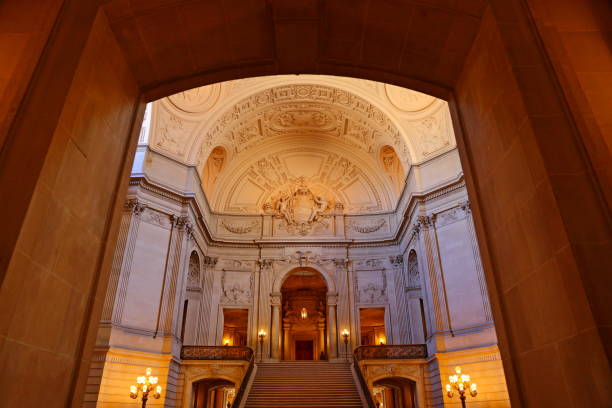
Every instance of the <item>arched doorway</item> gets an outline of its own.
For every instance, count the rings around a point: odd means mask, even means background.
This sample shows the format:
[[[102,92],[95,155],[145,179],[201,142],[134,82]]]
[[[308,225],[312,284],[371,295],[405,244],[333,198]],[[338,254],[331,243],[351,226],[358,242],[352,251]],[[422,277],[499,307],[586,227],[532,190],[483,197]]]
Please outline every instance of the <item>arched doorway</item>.
[[[570,370],[568,384],[583,380],[586,369],[596,378],[609,378],[608,356],[599,332],[609,308],[605,301],[609,288],[601,274],[609,268],[609,229],[605,170],[610,154],[591,112],[599,119],[607,112],[585,97],[578,78],[600,63],[598,58],[580,58],[580,73],[569,57],[586,43],[571,36],[541,35],[539,29],[555,32],[578,15],[593,27],[589,41],[604,44],[598,20],[610,12],[585,2],[567,2],[559,18],[549,18],[554,0],[459,2],[428,8],[424,2],[387,3],[374,9],[361,0],[348,10],[341,2],[310,2],[313,11],[300,2],[247,2],[229,14],[225,3],[173,2],[138,2],[138,7],[126,7],[124,2],[45,2],[43,13],[29,13],[26,1],[9,0],[4,11],[14,18],[13,30],[22,41],[7,41],[7,103],[2,107],[3,131],[1,201],[10,219],[4,227],[0,263],[3,290],[14,295],[3,297],[12,317],[3,354],[15,361],[25,353],[48,353],[36,341],[47,338],[44,326],[18,330],[15,326],[28,322],[28,312],[50,309],[60,285],[42,285],[39,293],[13,287],[32,288],[23,276],[38,282],[40,273],[70,280],[74,276],[92,284],[77,287],[82,306],[54,317],[71,329],[61,336],[77,344],[60,365],[70,383],[53,398],[78,401],[85,387],[83,361],[90,359],[95,323],[99,318],[110,267],[106,245],[113,247],[118,235],[118,219],[128,180],[120,181],[131,162],[138,134],[128,129],[139,123],[139,95],[152,99],[206,83],[264,74],[313,72],[359,76],[414,88],[453,100],[453,115],[464,134],[459,136],[469,187],[473,193],[479,238],[486,243],[486,270],[494,300],[494,311],[505,355],[514,362],[507,367],[513,401],[538,404],[544,393],[535,392],[550,376],[530,377],[533,367],[524,355],[555,359],[559,365],[575,364],[572,355],[584,355],[578,370]],[[547,397],[559,403],[570,394],[589,406],[604,400],[604,388],[591,385],[579,396],[567,386]],[[86,249],[92,252],[87,265],[51,262],[51,254]],[[32,386],[48,380],[26,378],[28,359],[23,358],[11,380]],[[75,225],[87,227],[93,235],[67,241],[62,231],[76,231]],[[91,200],[79,200],[80,187],[97,184],[100,194]],[[540,336],[541,325],[554,320],[556,330]],[[542,312],[524,320],[524,305]],[[182,53],[176,42],[190,44],[195,48]],[[64,201],[52,201],[48,191],[55,191]],[[179,55],[192,55],[193,64],[180,60]],[[584,304],[585,313],[567,312]],[[406,19],[418,12],[427,18]],[[17,354],[8,344],[26,350]],[[78,174],[78,182],[64,175]],[[419,45],[430,43],[424,54]],[[557,380],[559,370],[548,371]],[[431,30],[438,23],[445,31]],[[561,66],[568,76],[554,71]],[[551,128],[557,136],[550,144]],[[585,200],[575,200],[577,190]],[[291,31],[294,35],[274,37]],[[534,18],[534,9],[543,13]]]
[[[374,402],[376,407],[393,408],[416,408],[416,384],[414,381],[400,377],[387,377],[374,382],[373,393],[375,401]]]
[[[193,408],[230,408],[236,396],[236,388],[234,383],[225,379],[213,378],[208,378],[193,383]]]
[[[282,316],[282,350],[281,357],[285,360],[327,360],[326,335],[326,297],[328,289],[325,281],[319,272],[311,268],[298,268],[288,274],[281,288]]]

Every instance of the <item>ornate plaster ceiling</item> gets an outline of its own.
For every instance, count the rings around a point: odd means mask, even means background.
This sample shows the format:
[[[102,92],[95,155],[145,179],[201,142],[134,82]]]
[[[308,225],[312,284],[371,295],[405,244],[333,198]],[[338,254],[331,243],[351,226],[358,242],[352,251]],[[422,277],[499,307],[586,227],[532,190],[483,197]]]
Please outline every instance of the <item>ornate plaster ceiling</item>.
[[[347,212],[355,213],[387,211],[394,208],[401,192],[402,181],[410,166],[430,159],[456,146],[447,105],[444,101],[406,89],[365,80],[337,77],[305,75],[252,78],[216,84],[187,91],[154,102],[149,143],[152,148],[186,164],[195,165],[200,173],[209,200],[214,210],[229,213],[261,213],[302,184],[308,186],[314,196],[320,195],[331,205],[339,202]],[[397,155],[381,154],[383,147],[387,153],[390,145]]]

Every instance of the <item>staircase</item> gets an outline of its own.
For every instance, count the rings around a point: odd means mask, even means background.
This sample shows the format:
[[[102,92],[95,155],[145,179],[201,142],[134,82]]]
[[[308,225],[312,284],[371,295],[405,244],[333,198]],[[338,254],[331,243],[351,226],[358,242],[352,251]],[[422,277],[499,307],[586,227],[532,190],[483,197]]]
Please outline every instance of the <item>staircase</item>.
[[[329,408],[333,407],[356,408],[364,408],[363,404],[349,364],[345,363],[334,363],[314,361],[288,361],[276,363],[264,363],[258,364],[256,373],[244,405],[245,408]]]

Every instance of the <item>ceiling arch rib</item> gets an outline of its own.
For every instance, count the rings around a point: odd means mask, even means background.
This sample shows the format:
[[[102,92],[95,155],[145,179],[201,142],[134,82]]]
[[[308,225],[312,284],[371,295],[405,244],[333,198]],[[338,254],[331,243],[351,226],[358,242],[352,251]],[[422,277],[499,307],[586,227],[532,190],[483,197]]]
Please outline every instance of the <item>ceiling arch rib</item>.
[[[155,102],[153,109],[152,128],[149,144],[152,148],[181,162],[196,166],[203,181],[207,197],[214,211],[232,213],[262,213],[280,197],[305,184],[314,198],[318,194],[329,203],[340,203],[349,213],[366,213],[393,210],[401,192],[404,179],[411,165],[429,160],[453,148],[455,144],[447,103],[427,95],[390,85],[360,79],[312,75],[250,78],[211,85],[179,93]],[[389,166],[389,157],[382,158],[380,151],[386,146],[395,152],[396,165]],[[211,151],[225,151],[224,157],[211,159]]]

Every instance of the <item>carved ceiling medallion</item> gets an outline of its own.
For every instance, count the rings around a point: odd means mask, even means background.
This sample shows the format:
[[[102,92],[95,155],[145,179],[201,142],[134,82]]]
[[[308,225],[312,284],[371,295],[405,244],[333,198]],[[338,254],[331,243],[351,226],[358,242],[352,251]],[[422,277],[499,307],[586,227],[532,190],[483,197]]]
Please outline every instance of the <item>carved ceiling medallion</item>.
[[[306,184],[304,178],[300,178],[297,184],[288,192],[281,195],[265,204],[263,210],[267,213],[272,213],[283,220],[283,226],[289,233],[298,233],[301,235],[307,235],[316,224],[325,224],[330,215],[327,213],[330,209],[330,201],[322,195],[316,195]],[[335,208],[341,208],[341,203],[335,202]]]

